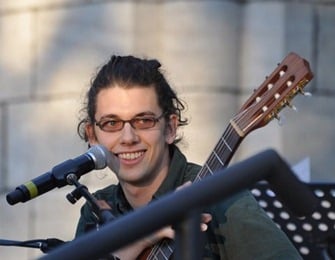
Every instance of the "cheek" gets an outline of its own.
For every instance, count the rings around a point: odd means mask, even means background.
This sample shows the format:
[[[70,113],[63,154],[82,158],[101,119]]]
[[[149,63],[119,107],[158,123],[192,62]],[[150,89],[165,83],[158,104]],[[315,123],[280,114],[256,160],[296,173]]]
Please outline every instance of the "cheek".
[[[161,149],[163,148],[160,148],[165,146],[167,142],[167,138],[166,134],[163,129],[153,129],[144,132],[140,134],[139,135],[140,142],[141,142],[154,149]]]
[[[97,142],[108,147],[112,148],[117,142],[118,138],[108,133],[101,132],[99,131],[100,132],[96,134],[96,142]]]
[[[87,129],[87,134],[89,138],[89,143],[92,145],[96,144],[100,144],[106,146],[107,148],[111,148],[114,143],[116,139],[114,136],[109,133],[108,133],[101,131],[93,126]]]

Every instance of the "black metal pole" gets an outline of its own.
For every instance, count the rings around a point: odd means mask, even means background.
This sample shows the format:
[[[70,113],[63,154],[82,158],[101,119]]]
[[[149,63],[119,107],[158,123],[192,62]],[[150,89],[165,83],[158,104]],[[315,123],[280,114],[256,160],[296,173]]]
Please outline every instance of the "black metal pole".
[[[201,236],[202,236],[200,228],[201,218],[201,213],[199,210],[195,210],[187,214],[185,218],[179,223],[175,227],[176,232],[175,245],[175,251],[174,253],[175,259],[192,260],[202,260],[202,241]]]

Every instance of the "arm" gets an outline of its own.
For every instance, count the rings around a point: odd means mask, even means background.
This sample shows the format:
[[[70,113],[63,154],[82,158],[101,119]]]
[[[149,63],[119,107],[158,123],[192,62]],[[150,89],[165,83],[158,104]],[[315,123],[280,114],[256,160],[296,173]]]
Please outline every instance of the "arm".
[[[298,252],[284,232],[280,230],[272,220],[259,205],[252,195],[248,192],[243,192],[235,197],[213,207],[213,229],[216,235],[218,247],[221,254],[225,254],[228,259],[302,259]],[[224,236],[224,241],[219,238]]]

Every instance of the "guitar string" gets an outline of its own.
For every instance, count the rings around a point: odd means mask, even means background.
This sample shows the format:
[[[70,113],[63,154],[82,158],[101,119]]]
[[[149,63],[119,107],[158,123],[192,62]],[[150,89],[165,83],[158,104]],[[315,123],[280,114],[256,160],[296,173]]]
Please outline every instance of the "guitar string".
[[[147,258],[148,260],[155,259],[169,259],[170,257],[173,253],[172,240],[164,239],[163,239],[153,247],[149,254]],[[164,258],[161,258],[162,257]]]
[[[195,180],[200,180],[204,177],[209,175],[207,174],[214,174],[214,172],[221,168],[227,166],[224,164],[227,164],[231,154],[237,144],[239,143],[240,139],[239,135],[238,135],[233,127],[232,127],[230,123],[229,125],[217,144],[214,149],[214,151],[209,157],[206,162],[204,168],[203,166]],[[236,116],[235,118],[235,122],[237,122],[241,121],[241,117]],[[228,153],[227,159],[228,160],[224,162],[220,159],[225,157]]]
[[[212,174],[213,172],[211,171],[216,169],[215,168],[217,167],[216,163],[214,163],[219,161],[213,157],[215,157],[213,154],[211,154],[206,162],[204,167],[201,170],[198,176],[200,176],[196,179],[199,180],[207,175],[208,175],[208,173]],[[229,135],[230,131],[230,126],[228,129],[228,132],[225,132],[215,147],[214,150],[216,153],[222,154],[222,152],[224,152],[221,147],[222,141],[222,139],[227,139],[226,135],[230,136]],[[229,140],[228,141],[229,143]]]
[[[218,169],[216,168],[222,167],[224,166],[222,162],[223,161],[218,160],[217,156],[212,153],[209,157],[205,164],[205,165],[201,170],[198,176],[200,176],[196,179],[199,180],[209,174],[211,175],[214,173],[212,172]],[[229,127],[229,130],[227,134],[226,132],[220,139],[220,140],[214,149],[214,152],[220,154],[218,155],[223,155],[225,152],[225,146],[224,144],[222,148],[222,139],[227,139],[228,144],[229,143],[229,139],[226,137],[226,133],[229,137],[231,127]]]

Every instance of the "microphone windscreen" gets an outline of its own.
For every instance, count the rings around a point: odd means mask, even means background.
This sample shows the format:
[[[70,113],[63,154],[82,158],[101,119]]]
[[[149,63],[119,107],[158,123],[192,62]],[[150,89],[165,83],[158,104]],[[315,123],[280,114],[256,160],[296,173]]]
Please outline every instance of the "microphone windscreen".
[[[95,165],[95,169],[102,169],[106,167],[111,159],[111,155],[110,153],[105,146],[101,145],[93,145],[87,152],[87,153],[94,161]]]

